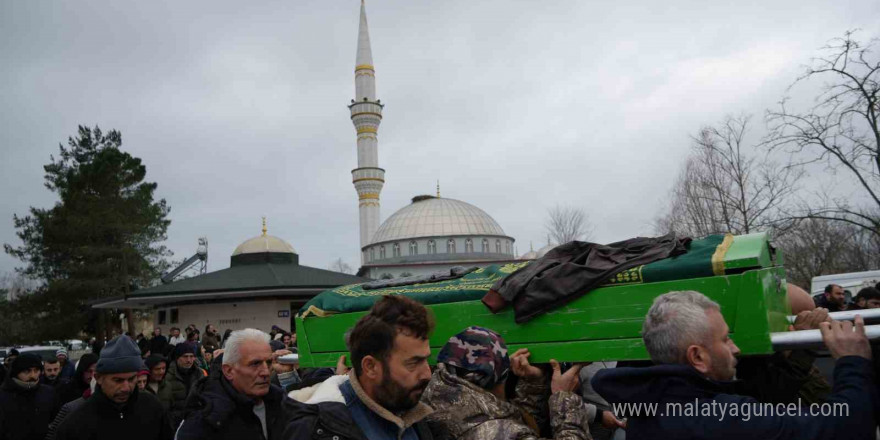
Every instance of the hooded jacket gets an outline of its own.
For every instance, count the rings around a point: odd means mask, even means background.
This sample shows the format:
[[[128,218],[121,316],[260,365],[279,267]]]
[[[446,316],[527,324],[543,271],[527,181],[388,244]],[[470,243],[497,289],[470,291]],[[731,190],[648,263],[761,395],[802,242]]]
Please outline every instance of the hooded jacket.
[[[13,381],[12,377],[7,377],[0,388],[0,440],[42,440],[46,435],[49,424],[53,419],[58,407],[55,391],[49,386],[38,384],[32,388],[26,389]]]
[[[265,439],[261,422],[254,412],[254,400],[239,393],[223,376],[206,378],[198,382],[187,400],[186,417],[181,424],[176,435],[176,440],[193,440],[200,439],[221,440],[256,439],[273,440],[279,437],[282,427],[281,406],[285,396],[281,389],[273,385],[270,386],[268,394],[262,399],[265,406],[267,431],[270,439]]]
[[[519,407],[509,402],[499,399],[488,391],[477,386],[447,371],[445,364],[438,364],[431,381],[423,396],[422,401],[431,406],[435,411],[427,418],[433,433],[439,438],[449,438],[457,440],[531,440],[540,437],[535,429],[527,424]],[[580,397],[570,392],[556,392],[549,397],[549,408],[554,439],[559,440],[583,440],[590,439],[587,411]],[[532,397],[521,395],[527,382],[523,380],[517,386],[517,399]],[[539,393],[538,397],[543,397],[543,393]]]
[[[158,383],[158,391],[154,391],[149,384],[145,387],[144,391],[155,396],[159,401],[165,411],[170,413],[172,406],[174,403],[174,397],[172,391],[172,387],[170,386],[166,377]]]
[[[281,437],[285,440],[308,440],[312,439],[357,440],[405,439],[434,440],[431,432],[424,419],[431,411],[430,407],[420,402],[417,406],[398,416],[384,409],[366,395],[357,381],[354,370],[347,375],[335,375],[320,384],[291,392],[284,403],[285,419],[289,421]]]
[[[174,435],[170,421],[155,396],[139,392],[136,386],[125,405],[118,405],[105,395],[99,385],[92,396],[70,412],[57,428],[56,439],[61,440],[93,440],[114,439],[137,440],[171,440]]]
[[[849,415],[827,416],[811,416],[809,407],[794,408],[790,416],[786,404],[761,404],[754,398],[733,394],[736,382],[721,382],[708,379],[689,365],[660,365],[643,368],[623,368],[600,370],[592,380],[592,387],[613,405],[617,405],[620,415],[628,417],[626,435],[629,440],[664,438],[687,439],[794,439],[799,440],[844,438],[851,439],[874,439],[874,409],[877,402],[877,392],[870,360],[855,356],[839,358],[835,367],[833,391],[826,402],[847,404]],[[649,415],[645,412],[654,410],[654,414]]]
[[[58,386],[57,390],[60,402],[62,404],[75,400],[82,397],[84,392],[90,388],[90,383],[83,381],[82,374],[98,361],[98,356],[93,354],[84,354],[80,359],[75,371],[75,373],[71,380]]]

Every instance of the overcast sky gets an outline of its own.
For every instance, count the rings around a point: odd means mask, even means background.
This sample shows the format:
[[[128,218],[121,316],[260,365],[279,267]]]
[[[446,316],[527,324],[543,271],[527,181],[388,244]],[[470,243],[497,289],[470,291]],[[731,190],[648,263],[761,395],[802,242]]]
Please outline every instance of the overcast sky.
[[[595,226],[594,241],[604,242],[652,233],[651,222],[661,208],[689,146],[689,135],[729,113],[752,113],[760,125],[763,111],[774,104],[822,44],[849,29],[862,28],[861,38],[880,35],[880,2],[875,0],[694,2],[483,1],[368,0],[367,5],[379,97],[386,105],[379,133],[379,161],[387,175],[381,201],[383,221],[417,194],[432,193],[439,178],[443,196],[468,201],[492,215],[523,251],[546,244],[546,209],[558,203],[585,208]],[[80,124],[122,131],[124,149],[142,160],[172,212],[167,244],[179,260],[195,252],[199,235],[209,238],[209,270],[228,268],[230,254],[239,243],[260,233],[260,216],[268,216],[269,232],[291,242],[304,264],[324,268],[339,256],[356,268],[359,264],[357,199],[349,171],[356,166],[356,137],[346,105],[354,95],[354,67],[359,7],[358,0],[69,2],[34,0],[2,0],[0,12],[0,243],[19,244],[12,223],[13,213],[25,214],[29,206],[50,207],[56,197],[43,187],[43,166]],[[0,254],[0,273],[21,263]]]

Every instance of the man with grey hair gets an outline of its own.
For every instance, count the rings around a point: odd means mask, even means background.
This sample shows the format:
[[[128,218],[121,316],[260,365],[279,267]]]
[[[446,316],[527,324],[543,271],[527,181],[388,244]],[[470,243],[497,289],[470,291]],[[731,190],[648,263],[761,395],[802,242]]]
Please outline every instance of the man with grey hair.
[[[791,439],[803,440],[837,438],[874,439],[874,409],[878,398],[873,376],[870,347],[861,316],[854,322],[821,322],[820,329],[825,345],[837,361],[834,376],[834,389],[826,402],[840,404],[835,415],[824,417],[806,407],[777,405],[770,409],[753,398],[734,394],[734,380],[739,349],[729,336],[729,330],[718,304],[697,291],[669,292],[656,298],[644,321],[642,337],[649,355],[656,365],[644,368],[620,368],[599,371],[592,380],[592,387],[609,402],[628,412],[627,439],[657,438],[708,439],[724,438]]]
[[[175,438],[179,440],[212,439],[272,439],[277,437],[283,428],[281,413],[281,404],[286,395],[280,388],[270,383],[273,357],[269,342],[269,335],[257,329],[245,329],[231,333],[226,343],[222,361],[222,373],[202,380],[197,383],[187,400],[187,415],[179,427]]]

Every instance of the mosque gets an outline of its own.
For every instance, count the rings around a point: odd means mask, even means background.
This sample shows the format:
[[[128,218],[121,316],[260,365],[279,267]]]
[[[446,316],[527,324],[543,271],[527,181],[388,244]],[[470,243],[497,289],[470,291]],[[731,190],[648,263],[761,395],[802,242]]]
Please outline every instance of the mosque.
[[[428,274],[457,266],[483,266],[516,261],[514,239],[505,233],[500,224],[482,209],[463,201],[441,197],[439,186],[436,195],[423,195],[414,197],[411,204],[400,209],[380,224],[380,195],[385,182],[385,170],[378,165],[378,130],[382,117],[383,104],[377,99],[376,74],[373,62],[365,6],[362,0],[361,5],[355,71],[355,97],[349,106],[352,121],[356,129],[358,167],[352,171],[352,180],[358,196],[360,237],[361,265],[358,275],[376,279]]]
[[[380,195],[385,182],[385,170],[378,166],[378,130],[382,117],[383,104],[376,96],[376,79],[371,50],[364,1],[361,5],[355,71],[355,97],[349,107],[357,135],[357,168],[352,171],[352,180],[358,196],[361,262],[357,276],[300,265],[299,255],[287,241],[268,234],[264,219],[262,234],[242,242],[231,255],[229,268],[136,291],[124,297],[101,300],[91,307],[111,309],[152,309],[154,313],[153,327],[167,332],[170,328],[195,324],[199,329],[210,323],[221,329],[259,328],[267,331],[274,326],[287,330],[294,329],[294,314],[303,304],[321,291],[343,285],[361,283],[371,279],[394,278],[433,273],[457,266],[485,266],[538,258],[551,249],[550,245],[516,258],[513,238],[486,212],[467,202],[441,197],[439,183],[436,195],[419,195],[380,224]]]

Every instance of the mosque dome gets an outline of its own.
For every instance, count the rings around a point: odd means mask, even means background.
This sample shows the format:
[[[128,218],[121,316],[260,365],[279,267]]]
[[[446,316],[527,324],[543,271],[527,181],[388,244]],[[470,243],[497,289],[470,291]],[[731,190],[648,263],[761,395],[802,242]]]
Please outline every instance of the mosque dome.
[[[547,245],[541,248],[536,251],[536,259],[544,257],[550,250],[551,250],[558,246],[549,242]]]
[[[517,259],[522,260],[533,260],[538,258],[538,257],[537,251],[531,250],[530,251],[522,255]]]
[[[248,239],[236,247],[231,257],[231,266],[235,266],[245,264],[261,264],[265,263],[280,264],[298,264],[298,256],[292,246],[283,239],[267,234],[266,224],[264,218],[263,225],[262,234],[258,236]]]
[[[495,220],[480,208],[459,200],[429,196],[418,196],[413,199],[413,203],[401,209],[389,217],[379,228],[372,239],[372,243],[380,243],[414,238],[465,235],[506,236],[505,232]]]
[[[513,238],[509,237],[495,220],[484,211],[463,201],[432,196],[418,196],[412,199],[412,203],[393,214],[379,227],[370,244],[363,248],[365,264],[386,264],[409,263],[493,261],[513,259]]]
[[[260,235],[247,240],[236,247],[232,255],[235,256],[242,254],[265,253],[296,253],[293,247],[288,243],[282,239],[271,235]]]

